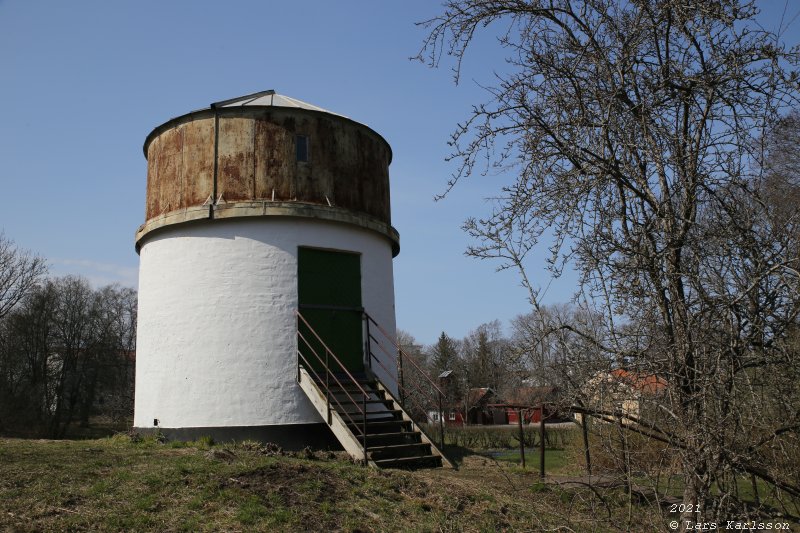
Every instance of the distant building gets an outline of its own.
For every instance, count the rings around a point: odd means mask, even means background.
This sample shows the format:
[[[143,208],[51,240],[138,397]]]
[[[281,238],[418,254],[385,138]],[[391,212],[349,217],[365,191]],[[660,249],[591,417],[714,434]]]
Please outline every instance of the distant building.
[[[620,415],[623,424],[634,424],[633,419],[637,419],[642,415],[643,407],[648,397],[652,397],[664,393],[668,385],[666,380],[654,374],[648,374],[620,368],[606,372],[599,372],[588,381],[584,387],[588,408],[610,413],[609,416]],[[579,421],[582,415],[577,414]]]
[[[553,420],[565,418],[561,414],[558,408],[559,398],[559,389],[555,387],[520,387],[512,391],[503,402],[499,402],[493,407],[505,409],[508,424],[518,424],[519,414],[521,411],[524,424],[540,422],[542,417]]]
[[[441,418],[447,426],[478,425],[496,425],[517,424],[519,419],[518,412],[522,413],[524,424],[539,423],[543,413],[546,420],[559,420],[568,419],[558,410],[559,392],[558,387],[521,387],[512,391],[507,398],[500,397],[491,387],[470,388],[464,401],[451,402],[444,406],[441,413],[431,409],[427,414],[429,421],[438,423]]]

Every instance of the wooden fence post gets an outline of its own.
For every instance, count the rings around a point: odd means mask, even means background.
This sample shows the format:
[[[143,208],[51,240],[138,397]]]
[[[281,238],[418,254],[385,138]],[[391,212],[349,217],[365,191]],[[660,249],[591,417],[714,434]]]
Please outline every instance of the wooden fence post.
[[[523,469],[526,468],[525,453],[525,449],[524,434],[522,420],[523,412],[521,408],[517,410],[518,415],[518,419],[519,435],[520,446],[521,464]]]
[[[545,477],[545,405],[546,404],[542,403],[540,409],[540,476],[543,480]]]
[[[587,416],[584,412],[581,416],[581,425],[583,440],[585,455],[587,473],[590,477],[592,475],[592,471],[590,453],[588,433],[588,425]]]

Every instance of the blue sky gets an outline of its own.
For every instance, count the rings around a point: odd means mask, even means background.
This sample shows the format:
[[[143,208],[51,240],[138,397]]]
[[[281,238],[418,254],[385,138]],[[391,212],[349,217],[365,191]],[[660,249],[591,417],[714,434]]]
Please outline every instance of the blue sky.
[[[0,182],[3,186],[0,228],[19,245],[47,257],[53,275],[81,274],[98,286],[114,282],[136,287],[138,261],[133,242],[135,229],[143,222],[146,166],[141,147],[148,132],[168,119],[225,99],[270,88],[365,123],[385,137],[395,153],[391,168],[393,224],[401,234],[401,253],[395,260],[395,286],[398,327],[411,332],[420,342],[433,343],[441,330],[460,338],[481,323],[497,319],[504,322],[528,310],[525,293],[513,272],[495,273],[496,264],[463,256],[469,239],[459,228],[466,217],[487,213],[486,198],[509,177],[496,176],[465,181],[440,203],[432,199],[443,190],[453,167],[443,160],[448,153],[447,141],[457,122],[466,118],[471,105],[487,98],[479,84],[491,84],[493,69],[502,68],[503,52],[489,34],[481,35],[467,60],[461,84],[455,87],[448,66],[433,70],[411,59],[418,51],[426,31],[414,24],[439,13],[439,3],[429,0],[379,1],[154,1],[44,1],[0,0]],[[800,2],[777,1],[764,3],[763,25],[776,30],[781,19],[791,23],[785,36],[789,43],[798,43]],[[550,286],[544,301],[554,303],[570,299],[575,277],[568,276]]]

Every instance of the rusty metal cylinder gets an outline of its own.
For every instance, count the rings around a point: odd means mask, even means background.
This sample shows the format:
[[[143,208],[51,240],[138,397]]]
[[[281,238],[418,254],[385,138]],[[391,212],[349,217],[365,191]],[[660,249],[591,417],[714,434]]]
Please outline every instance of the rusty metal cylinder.
[[[136,233],[137,251],[146,235],[165,226],[210,218],[266,216],[301,216],[353,223],[379,232],[391,239],[395,256],[399,250],[399,237],[391,225],[388,167],[392,156],[388,143],[369,127],[344,117],[295,100],[302,107],[286,106],[286,97],[268,91],[252,96],[257,98],[216,103],[209,108],[175,118],[154,129],[146,139],[144,149],[148,164],[145,222]]]

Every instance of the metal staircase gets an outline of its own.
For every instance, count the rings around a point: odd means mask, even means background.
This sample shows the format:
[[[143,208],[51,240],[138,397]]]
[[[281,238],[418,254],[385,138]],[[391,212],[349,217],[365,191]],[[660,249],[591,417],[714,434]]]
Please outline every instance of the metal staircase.
[[[398,399],[373,371],[371,363],[376,360],[383,370],[374,369],[387,377],[393,375],[383,365],[371,348],[383,346],[370,331],[370,324],[377,326],[370,316],[363,312],[366,334],[365,348],[369,362],[363,372],[352,372],[345,367],[298,310],[297,381],[350,457],[374,467],[416,468],[454,466],[405,410]],[[404,390],[401,383],[397,383],[399,391]]]

